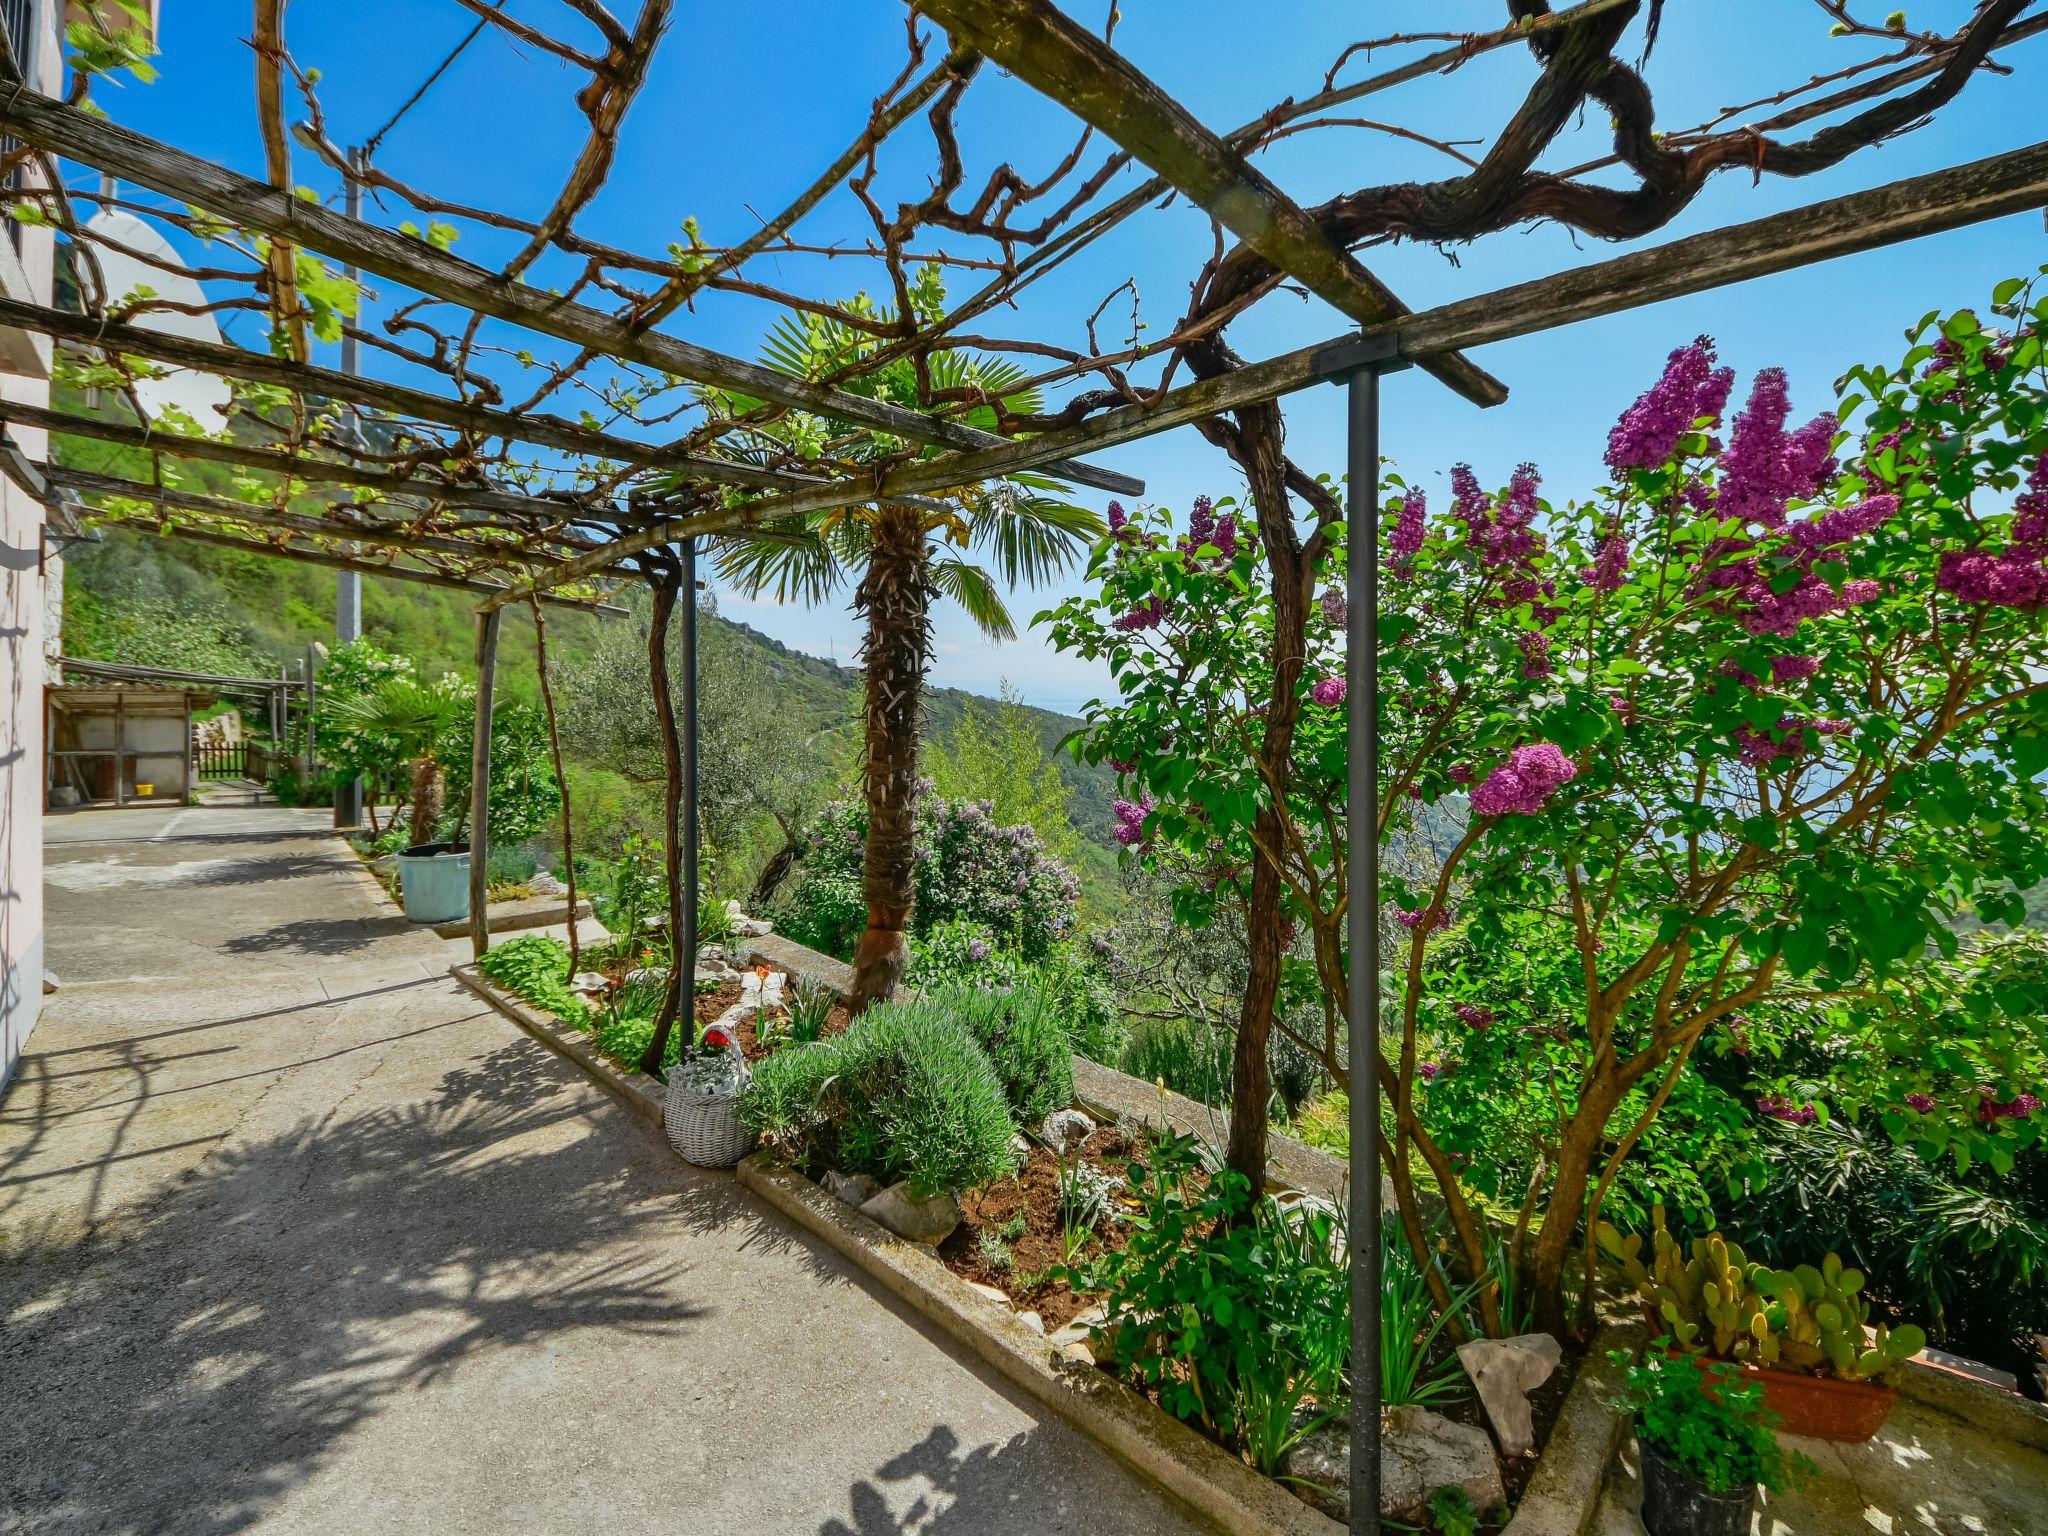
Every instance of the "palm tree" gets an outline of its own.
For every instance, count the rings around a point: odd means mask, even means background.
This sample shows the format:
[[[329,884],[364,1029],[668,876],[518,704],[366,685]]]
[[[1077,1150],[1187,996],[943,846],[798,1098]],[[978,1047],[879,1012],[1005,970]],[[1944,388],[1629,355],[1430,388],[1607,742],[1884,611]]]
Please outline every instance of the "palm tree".
[[[915,897],[914,819],[923,688],[931,654],[931,610],[935,599],[950,598],[993,640],[1014,639],[1016,630],[997,583],[1035,585],[1058,571],[1104,531],[1098,515],[1066,500],[1066,488],[1042,477],[1019,475],[991,484],[959,487],[913,504],[887,502],[795,516],[725,540],[716,561],[718,572],[751,596],[771,591],[779,601],[821,602],[854,580],[854,608],[866,625],[860,654],[865,667],[863,780],[868,823],[862,877],[868,920],[855,955],[854,1012],[892,993],[908,960],[907,929]],[[763,353],[766,363],[812,380],[836,374],[882,344],[877,337],[840,322],[808,315],[783,317]],[[1017,414],[1037,411],[1040,399],[1021,368],[1005,360],[948,350],[929,358],[929,378],[936,391],[981,390]],[[728,450],[754,436],[763,451],[815,444],[850,466],[900,448],[893,440],[865,434],[850,446],[815,419],[791,416],[726,437]],[[902,358],[839,387],[911,406],[919,402],[915,364]],[[961,418],[985,429],[995,425],[995,410],[981,405]],[[757,402],[724,395],[719,403],[741,415]]]
[[[337,699],[331,707],[333,721],[347,732],[381,738],[390,743],[393,755],[407,761],[411,771],[410,828],[414,845],[432,842],[442,809],[444,774],[438,748],[444,732],[464,715],[469,703],[460,687],[445,679],[430,686],[410,677],[387,677],[365,692]]]

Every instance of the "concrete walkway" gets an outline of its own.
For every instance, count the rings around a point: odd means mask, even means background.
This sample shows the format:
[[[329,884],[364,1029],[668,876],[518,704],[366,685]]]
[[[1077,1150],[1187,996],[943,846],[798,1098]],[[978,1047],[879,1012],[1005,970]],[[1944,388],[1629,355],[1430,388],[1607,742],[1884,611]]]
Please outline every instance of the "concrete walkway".
[[[447,946],[394,917],[312,811],[151,808],[49,820],[49,965],[63,981],[0,1108],[0,1532],[549,1532],[987,1536],[1204,1531],[1093,1447],[954,1357],[818,1245],[761,1209],[728,1178],[687,1170],[639,1120],[446,978]]]

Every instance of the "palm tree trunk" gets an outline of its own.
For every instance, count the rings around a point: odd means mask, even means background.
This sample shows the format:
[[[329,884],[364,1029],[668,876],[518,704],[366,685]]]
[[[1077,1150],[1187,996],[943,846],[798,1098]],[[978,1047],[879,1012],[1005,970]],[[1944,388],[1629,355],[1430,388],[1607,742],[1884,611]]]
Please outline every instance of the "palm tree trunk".
[[[868,624],[861,654],[865,665],[864,788],[868,823],[863,872],[863,893],[869,915],[854,958],[855,979],[850,1011],[856,1014],[893,994],[908,961],[907,930],[915,897],[915,821],[918,747],[923,685],[930,654],[931,581],[925,536],[919,514],[901,507],[884,507],[875,523],[874,542],[854,605]]]
[[[433,841],[442,807],[442,771],[437,759],[429,752],[414,760],[412,768],[410,823],[412,840],[415,846]]]

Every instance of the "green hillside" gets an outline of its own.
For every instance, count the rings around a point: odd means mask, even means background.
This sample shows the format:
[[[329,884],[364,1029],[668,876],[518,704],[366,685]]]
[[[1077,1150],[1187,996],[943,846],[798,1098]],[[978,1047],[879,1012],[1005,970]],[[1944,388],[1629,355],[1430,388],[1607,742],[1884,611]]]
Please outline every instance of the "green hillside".
[[[296,667],[312,642],[332,643],[336,575],[322,568],[235,550],[186,544],[109,527],[97,543],[75,546],[66,557],[65,648],[71,654],[143,661],[123,634],[122,616],[153,607],[211,619],[218,632],[239,636],[254,665],[270,675],[281,665]],[[773,710],[797,740],[822,732],[852,739],[861,686],[860,671],[794,650],[749,626],[707,614],[706,651],[740,652],[773,682]],[[460,592],[369,578],[363,583],[364,634],[380,647],[409,656],[428,673],[472,674],[473,607]],[[1105,859],[1098,874],[1113,862],[1108,836],[1114,781],[1109,772],[1062,758],[1061,773],[1072,794],[1071,817],[1076,833]],[[645,598],[633,593],[626,599],[633,616],[607,619],[564,610],[551,610],[546,632],[557,677],[595,646],[600,624],[644,628]],[[500,690],[509,699],[534,701],[538,696],[531,616],[511,610],[501,639]],[[942,741],[979,697],[960,689],[936,688],[929,693],[927,735]],[[1072,717],[1032,709],[1049,750],[1081,724]]]

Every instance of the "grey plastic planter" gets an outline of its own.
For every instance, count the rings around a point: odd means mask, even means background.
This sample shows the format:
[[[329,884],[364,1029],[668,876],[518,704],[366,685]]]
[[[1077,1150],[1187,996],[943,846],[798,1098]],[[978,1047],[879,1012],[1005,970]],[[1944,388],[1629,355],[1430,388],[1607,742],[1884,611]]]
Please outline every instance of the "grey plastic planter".
[[[410,922],[426,924],[466,919],[470,912],[469,889],[470,852],[466,846],[459,848],[443,842],[411,846],[399,853],[397,859],[405,912]]]

